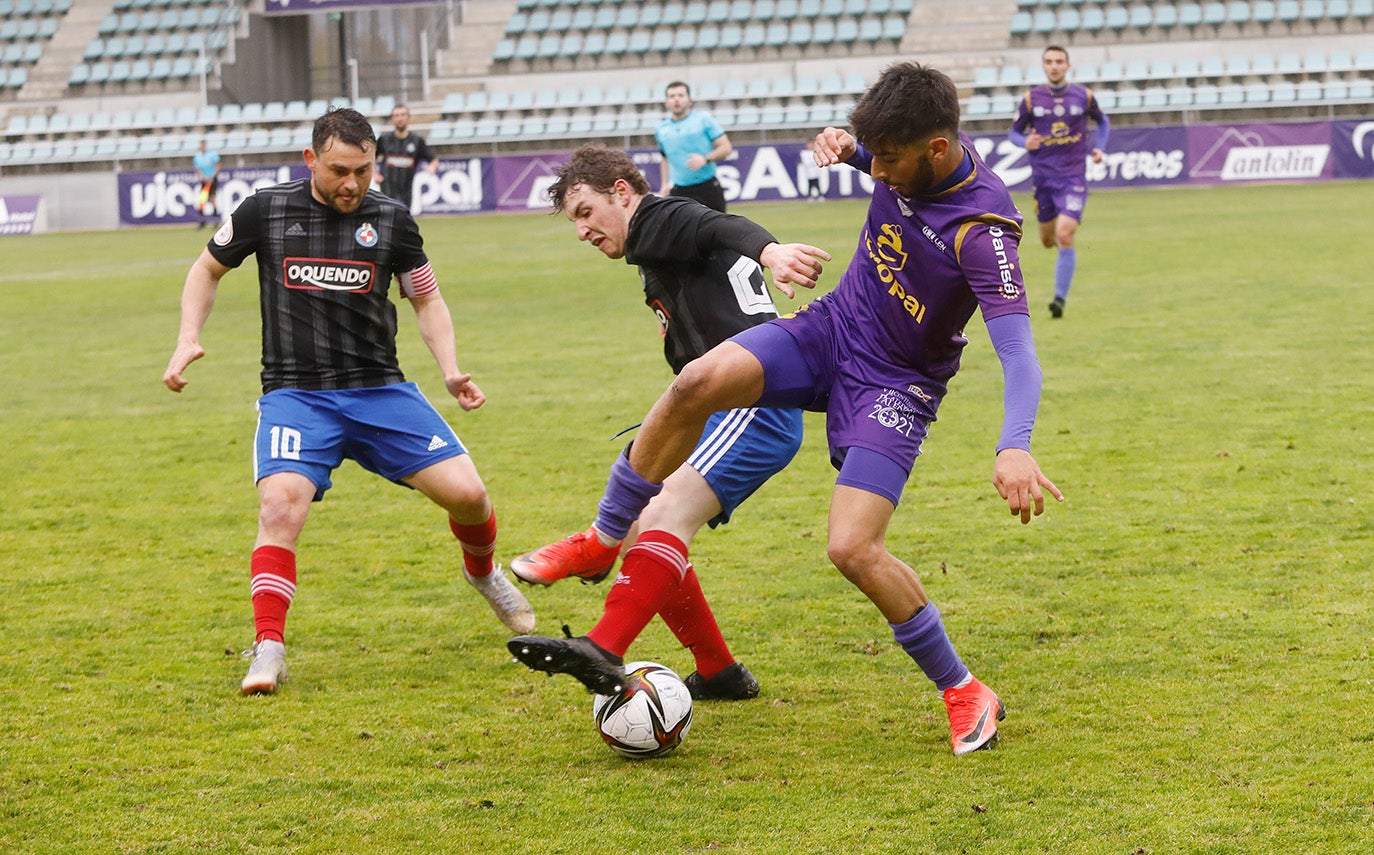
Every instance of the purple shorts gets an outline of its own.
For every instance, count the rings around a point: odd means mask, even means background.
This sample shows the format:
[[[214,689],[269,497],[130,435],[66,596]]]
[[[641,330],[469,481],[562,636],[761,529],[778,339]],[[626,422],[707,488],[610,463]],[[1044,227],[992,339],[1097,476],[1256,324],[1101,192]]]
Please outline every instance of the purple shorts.
[[[883,478],[869,472],[850,484],[896,500],[917,456],[946,389],[945,384],[895,366],[875,367],[849,348],[854,337],[838,333],[825,302],[820,301],[795,314],[748,329],[731,338],[762,362],[766,388],[758,406],[799,408],[825,411],[830,460],[841,473],[840,483],[848,483],[845,464],[849,450],[861,447],[894,463],[894,472]],[[866,470],[871,470],[872,455],[863,455]],[[874,489],[869,482],[886,484],[886,489]]]
[[[1062,214],[1082,223],[1088,192],[1085,184],[1077,182],[1068,184],[1056,184],[1036,185],[1034,191],[1037,221],[1041,223],[1051,222]]]

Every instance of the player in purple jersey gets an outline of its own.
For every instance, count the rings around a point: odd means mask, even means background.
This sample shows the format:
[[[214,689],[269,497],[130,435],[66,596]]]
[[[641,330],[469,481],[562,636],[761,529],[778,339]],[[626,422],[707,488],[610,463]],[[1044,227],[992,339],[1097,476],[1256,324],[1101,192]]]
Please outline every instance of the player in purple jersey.
[[[958,90],[946,75],[911,62],[888,67],[850,114],[856,136],[829,127],[816,138],[816,162],[823,167],[848,162],[878,180],[855,258],[834,291],[794,315],[749,328],[687,365],[651,409],[632,446],[614,463],[599,513],[633,520],[692,451],[711,412],[742,406],[800,406],[826,412],[831,461],[840,470],[829,510],[828,556],[841,573],[865,593],[887,619],[897,640],[942,694],[949,715],[953,750],[958,756],[991,744],[1004,711],[1000,699],[972,675],[954,650],[938,613],[913,570],[885,548],[886,531],[926,432],[967,342],[962,331],[976,309],[981,312],[1004,371],[1004,418],[993,473],[993,485],[1022,523],[1043,512],[1045,491],[1062,501],[1062,494],[1042,472],[1028,449],[1042,380],[1033,344],[1017,249],[1022,220],[1004,186],[959,132]],[[659,603],[671,596],[677,579],[664,571]],[[821,265],[812,260],[810,270],[791,280],[810,287]]]
[[[1090,155],[1095,164],[1101,162],[1109,134],[1110,124],[1090,90],[1084,86],[1068,83],[1066,78],[1070,65],[1067,52],[1063,47],[1050,46],[1042,53],[1042,63],[1048,83],[1029,90],[1021,99],[1008,138],[1027,150],[1030,159],[1040,237],[1045,248],[1058,247],[1055,272],[1055,295],[1049,306],[1052,318],[1061,318],[1076,266],[1075,234],[1081,222],[1088,194],[1086,183],[1086,158]],[[1095,140],[1089,152],[1087,128],[1089,119],[1096,124]]]
[[[260,504],[257,538],[251,560],[251,594],[256,635],[249,672],[240,685],[244,694],[273,693],[285,677],[284,624],[296,587],[296,545],[311,505],[329,489],[331,472],[347,457],[381,476],[416,489],[444,509],[463,553],[464,575],[514,634],[531,632],[535,619],[527,601],[493,561],[497,522],[487,490],[461,441],[430,403],[402,375],[396,357],[396,312],[388,296],[393,276],[415,312],[420,334],[442,371],[446,388],[465,411],[481,407],[486,396],[458,366],[452,317],[442,297],[414,221],[405,206],[369,188],[375,160],[375,136],[369,121],[355,110],[331,110],[315,122],[311,147],[302,153],[311,177],[261,189],[241,203],[189,270],[184,284],[179,339],[162,379],[170,390],[180,392],[189,384],[182,372],[206,354],[199,341],[222,278],[250,255],[257,255],[263,324],[263,387],[253,461]]]

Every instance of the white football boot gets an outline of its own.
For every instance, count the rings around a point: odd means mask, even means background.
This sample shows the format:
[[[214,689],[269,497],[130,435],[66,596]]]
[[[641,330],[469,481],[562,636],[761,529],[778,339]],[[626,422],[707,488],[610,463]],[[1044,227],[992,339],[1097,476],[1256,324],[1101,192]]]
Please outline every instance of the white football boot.
[[[511,582],[505,575],[501,565],[497,564],[487,576],[475,577],[464,571],[464,575],[470,585],[483,595],[497,616],[513,634],[526,634],[532,632],[535,626],[535,616],[527,599]]]
[[[245,651],[244,656],[251,655],[252,659],[249,670],[241,684],[242,694],[272,694],[278,691],[280,684],[288,678],[285,662],[285,648],[283,642],[265,639],[255,643],[251,650]]]

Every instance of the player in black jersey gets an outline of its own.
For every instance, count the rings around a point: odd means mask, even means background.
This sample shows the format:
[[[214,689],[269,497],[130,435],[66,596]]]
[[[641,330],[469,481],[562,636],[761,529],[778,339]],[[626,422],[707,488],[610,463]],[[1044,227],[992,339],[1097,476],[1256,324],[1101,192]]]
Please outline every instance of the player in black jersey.
[[[688,558],[688,545],[701,526],[727,523],[733,510],[792,459],[802,442],[802,421],[799,409],[744,408],[714,414],[692,454],[638,518],[639,539],[630,536],[634,521],[603,507],[591,529],[513,560],[511,570],[522,581],[546,585],[571,576],[598,582],[608,575],[625,539],[634,543],[608,596],[602,618],[586,637],[559,639],[526,636],[512,639],[507,646],[518,659],[537,670],[572,674],[594,691],[612,693],[624,676],[620,668],[627,649],[657,611],[646,604],[666,580],[677,584],[659,613],[681,643],[692,651],[698,669],[685,680],[694,698],[740,700],[756,697],[760,686],[727,647]],[[790,282],[802,276],[813,285],[825,252],[802,244],[781,245],[766,229],[744,218],[720,213],[690,199],[655,197],[628,154],[594,145],[580,147],[558,172],[549,192],[554,205],[577,226],[578,236],[612,259],[623,258],[640,269],[646,302],[660,320],[666,357],[675,372],[733,334],[778,317],[758,262],[768,266],[781,290],[791,298]],[[635,572],[647,562],[660,564],[672,573]]]
[[[180,337],[162,380],[175,393],[188,386],[183,371],[206,354],[199,341],[222,277],[252,254],[257,256],[262,316],[263,386],[254,454],[255,477],[260,497],[259,528],[251,562],[251,592],[256,634],[250,669],[240,688],[246,694],[275,692],[285,676],[284,623],[296,586],[296,543],[310,508],[331,486],[330,475],[345,457],[390,480],[415,488],[447,511],[451,530],[461,545],[465,576],[513,633],[531,632],[535,619],[526,599],[493,563],[497,523],[487,491],[463,444],[438,412],[402,374],[396,354],[397,311],[388,297],[393,277],[415,312],[421,336],[440,367],[447,390],[465,411],[482,406],[486,396],[458,366],[452,319],[427,258],[417,226],[405,206],[369,189],[375,160],[375,136],[368,119],[351,109],[336,109],[315,121],[311,148],[302,153],[311,177],[259,190],[240,204],[190,269],[183,288]]]
[[[407,105],[397,104],[391,114],[392,130],[381,134],[377,139],[376,154],[380,171],[377,177],[378,190],[410,207],[415,176],[421,165],[432,175],[437,174],[438,160],[429,147],[424,137],[409,129],[410,113]]]

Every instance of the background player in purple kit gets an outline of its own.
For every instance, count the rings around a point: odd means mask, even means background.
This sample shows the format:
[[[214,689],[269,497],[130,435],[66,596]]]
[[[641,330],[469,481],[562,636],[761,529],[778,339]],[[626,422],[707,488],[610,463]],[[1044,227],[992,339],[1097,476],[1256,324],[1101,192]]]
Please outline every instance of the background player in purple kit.
[[[949,715],[953,752],[959,756],[991,744],[1004,711],[1001,700],[962,663],[914,570],[885,549],[885,533],[928,428],[967,341],[962,331],[975,310],[980,310],[1005,373],[1004,416],[992,483],[1024,524],[1044,509],[1044,491],[1063,499],[1028,451],[1041,384],[1017,253],[1021,219],[1004,185],[977,156],[969,139],[959,133],[958,89],[946,75],[916,63],[887,67],[849,115],[856,136],[829,127],[816,138],[817,163],[826,167],[845,161],[878,179],[855,257],[835,290],[794,315],[747,329],[686,366],[650,411],[633,445],[614,463],[600,509],[633,520],[694,448],[711,413],[739,406],[798,406],[826,412],[831,461],[840,470],[830,506],[828,557],[880,609],[901,645],[941,692]],[[660,601],[672,596],[677,577],[662,572]]]
[[[1042,53],[1042,64],[1048,83],[1030,89],[1021,99],[1008,138],[1027,150],[1030,160],[1041,242],[1047,248],[1058,247],[1054,283],[1055,295],[1049,306],[1052,317],[1061,318],[1076,266],[1075,236],[1082,219],[1088,194],[1086,183],[1086,157],[1090,155],[1095,163],[1101,162],[1109,134],[1110,124],[1090,90],[1081,85],[1068,83],[1066,78],[1070,65],[1067,52],[1063,47],[1050,46]],[[1086,129],[1090,119],[1096,124],[1095,140],[1089,152]]]
[[[346,456],[379,475],[418,490],[447,512],[447,521],[462,550],[465,576],[513,633],[531,632],[536,621],[527,601],[493,562],[497,520],[485,487],[466,449],[448,424],[400,370],[396,350],[396,308],[388,297],[393,276],[414,310],[420,334],[441,369],[447,390],[465,411],[481,407],[486,398],[469,374],[459,371],[452,318],[425,253],[420,233],[406,206],[369,189],[375,160],[375,136],[368,119],[352,109],[327,111],[313,126],[312,146],[303,153],[310,177],[262,189],[244,200],[191,267],[184,284],[179,339],[162,379],[169,389],[180,393],[189,383],[182,373],[205,354],[199,338],[212,308],[221,278],[255,253],[262,308],[262,391],[254,454],[255,479],[260,497],[258,533],[251,559],[251,594],[256,635],[249,670],[240,687],[244,694],[275,693],[286,674],[283,626],[296,589],[296,544],[313,501],[321,500],[331,485],[330,475]]]

